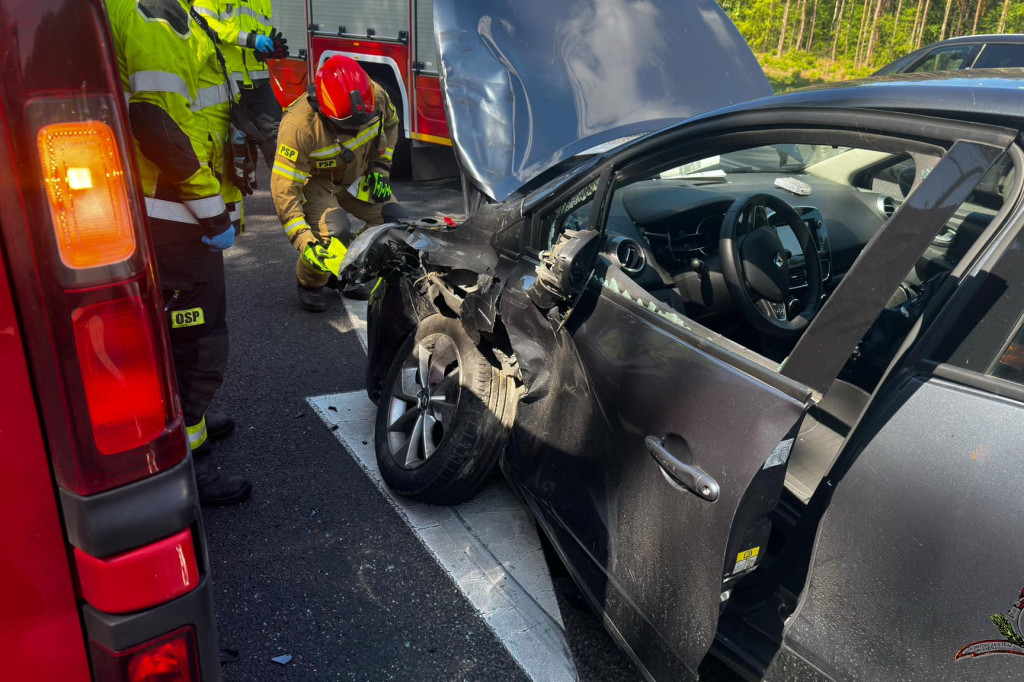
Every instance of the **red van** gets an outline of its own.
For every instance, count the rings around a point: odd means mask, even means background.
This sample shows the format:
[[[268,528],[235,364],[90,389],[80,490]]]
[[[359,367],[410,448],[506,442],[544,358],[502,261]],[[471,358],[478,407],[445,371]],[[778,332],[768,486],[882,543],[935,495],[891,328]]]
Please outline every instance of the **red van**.
[[[0,0],[0,455],[0,605],[0,644],[3,680],[195,681],[219,679],[218,651],[207,556],[192,466],[176,390],[160,295],[127,123],[127,114],[103,8],[97,0]]]

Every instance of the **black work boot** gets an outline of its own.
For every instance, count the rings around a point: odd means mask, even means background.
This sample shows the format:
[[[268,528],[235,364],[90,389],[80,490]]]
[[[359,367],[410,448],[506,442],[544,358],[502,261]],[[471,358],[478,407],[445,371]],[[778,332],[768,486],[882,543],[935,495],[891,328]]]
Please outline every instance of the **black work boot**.
[[[252,488],[250,482],[243,477],[224,474],[206,461],[195,461],[195,473],[200,502],[202,506],[209,507],[230,506],[247,500],[251,495]]]
[[[326,302],[322,287],[314,289],[310,289],[298,284],[298,296],[301,306],[306,310],[312,312],[323,312],[326,308]]]
[[[217,441],[225,439],[233,433],[235,429],[235,423],[233,417],[223,412],[213,411],[208,410],[205,415],[208,437],[210,440]]]

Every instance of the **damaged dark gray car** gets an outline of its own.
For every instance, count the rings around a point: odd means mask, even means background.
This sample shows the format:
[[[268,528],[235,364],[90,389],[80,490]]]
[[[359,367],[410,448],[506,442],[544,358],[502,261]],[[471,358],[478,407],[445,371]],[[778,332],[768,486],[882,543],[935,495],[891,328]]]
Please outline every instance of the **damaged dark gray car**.
[[[434,2],[447,107],[461,163],[477,197],[491,199],[458,225],[438,218],[380,226],[359,236],[345,260],[345,277],[378,283],[370,300],[368,390],[378,406],[375,450],[383,478],[397,493],[445,505],[469,498],[498,466],[524,499],[605,625],[649,679],[695,678],[713,657],[748,679],[927,680],[1011,679],[1024,676],[1020,592],[1024,585],[1024,473],[1024,256],[1020,76],[997,72],[924,79],[872,80],[735,104],[771,92],[748,50],[714,2],[570,1],[554,18],[536,2]],[[590,61],[601,43],[603,21],[640,6],[646,13],[624,65]]]

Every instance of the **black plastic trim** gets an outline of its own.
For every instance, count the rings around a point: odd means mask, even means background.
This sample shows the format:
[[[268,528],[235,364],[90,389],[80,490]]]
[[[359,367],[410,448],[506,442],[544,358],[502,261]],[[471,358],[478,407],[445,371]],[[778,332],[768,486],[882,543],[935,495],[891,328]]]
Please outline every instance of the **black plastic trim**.
[[[155,638],[186,625],[192,625],[195,630],[201,677],[204,682],[217,682],[220,678],[219,647],[213,605],[212,584],[208,576],[203,576],[195,589],[183,596],[154,608],[129,614],[117,615],[99,611],[88,605],[83,606],[83,619],[87,636],[110,651],[121,651]]]
[[[938,378],[998,396],[1024,403],[1024,386],[995,377],[975,372],[948,364],[941,364],[926,361],[922,363],[922,368]]]
[[[148,544],[181,531],[195,523],[199,515],[199,509],[191,454],[183,462],[168,470],[134,483],[91,496],[84,497],[60,488],[60,500],[69,542],[89,555],[100,558]]]

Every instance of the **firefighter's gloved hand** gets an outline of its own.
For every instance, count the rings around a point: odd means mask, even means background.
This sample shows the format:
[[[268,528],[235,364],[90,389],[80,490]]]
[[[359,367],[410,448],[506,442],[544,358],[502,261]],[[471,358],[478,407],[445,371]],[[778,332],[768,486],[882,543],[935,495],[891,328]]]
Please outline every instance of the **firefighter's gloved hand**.
[[[338,277],[347,249],[337,238],[331,237],[326,247],[318,242],[311,242],[304,247],[301,258],[314,269],[320,272],[333,274]]]
[[[211,251],[216,252],[224,251],[232,246],[235,236],[235,230],[233,226],[229,226],[227,230],[213,237],[203,236],[201,241],[209,246]]]
[[[287,40],[282,33],[275,28],[272,28],[269,37],[273,43],[273,50],[267,57],[278,59],[289,57],[289,51],[287,43]]]
[[[253,141],[249,139],[243,131],[237,129],[232,133],[231,146],[233,161],[233,171],[232,182],[240,190],[243,195],[251,195],[257,187],[256,174],[256,150]]]
[[[375,172],[370,175],[368,179],[370,184],[370,197],[377,203],[382,203],[388,201],[392,196],[392,191],[389,179],[384,173]]]
[[[257,52],[267,55],[274,51],[274,42],[270,37],[260,34],[254,38],[254,47]]]

